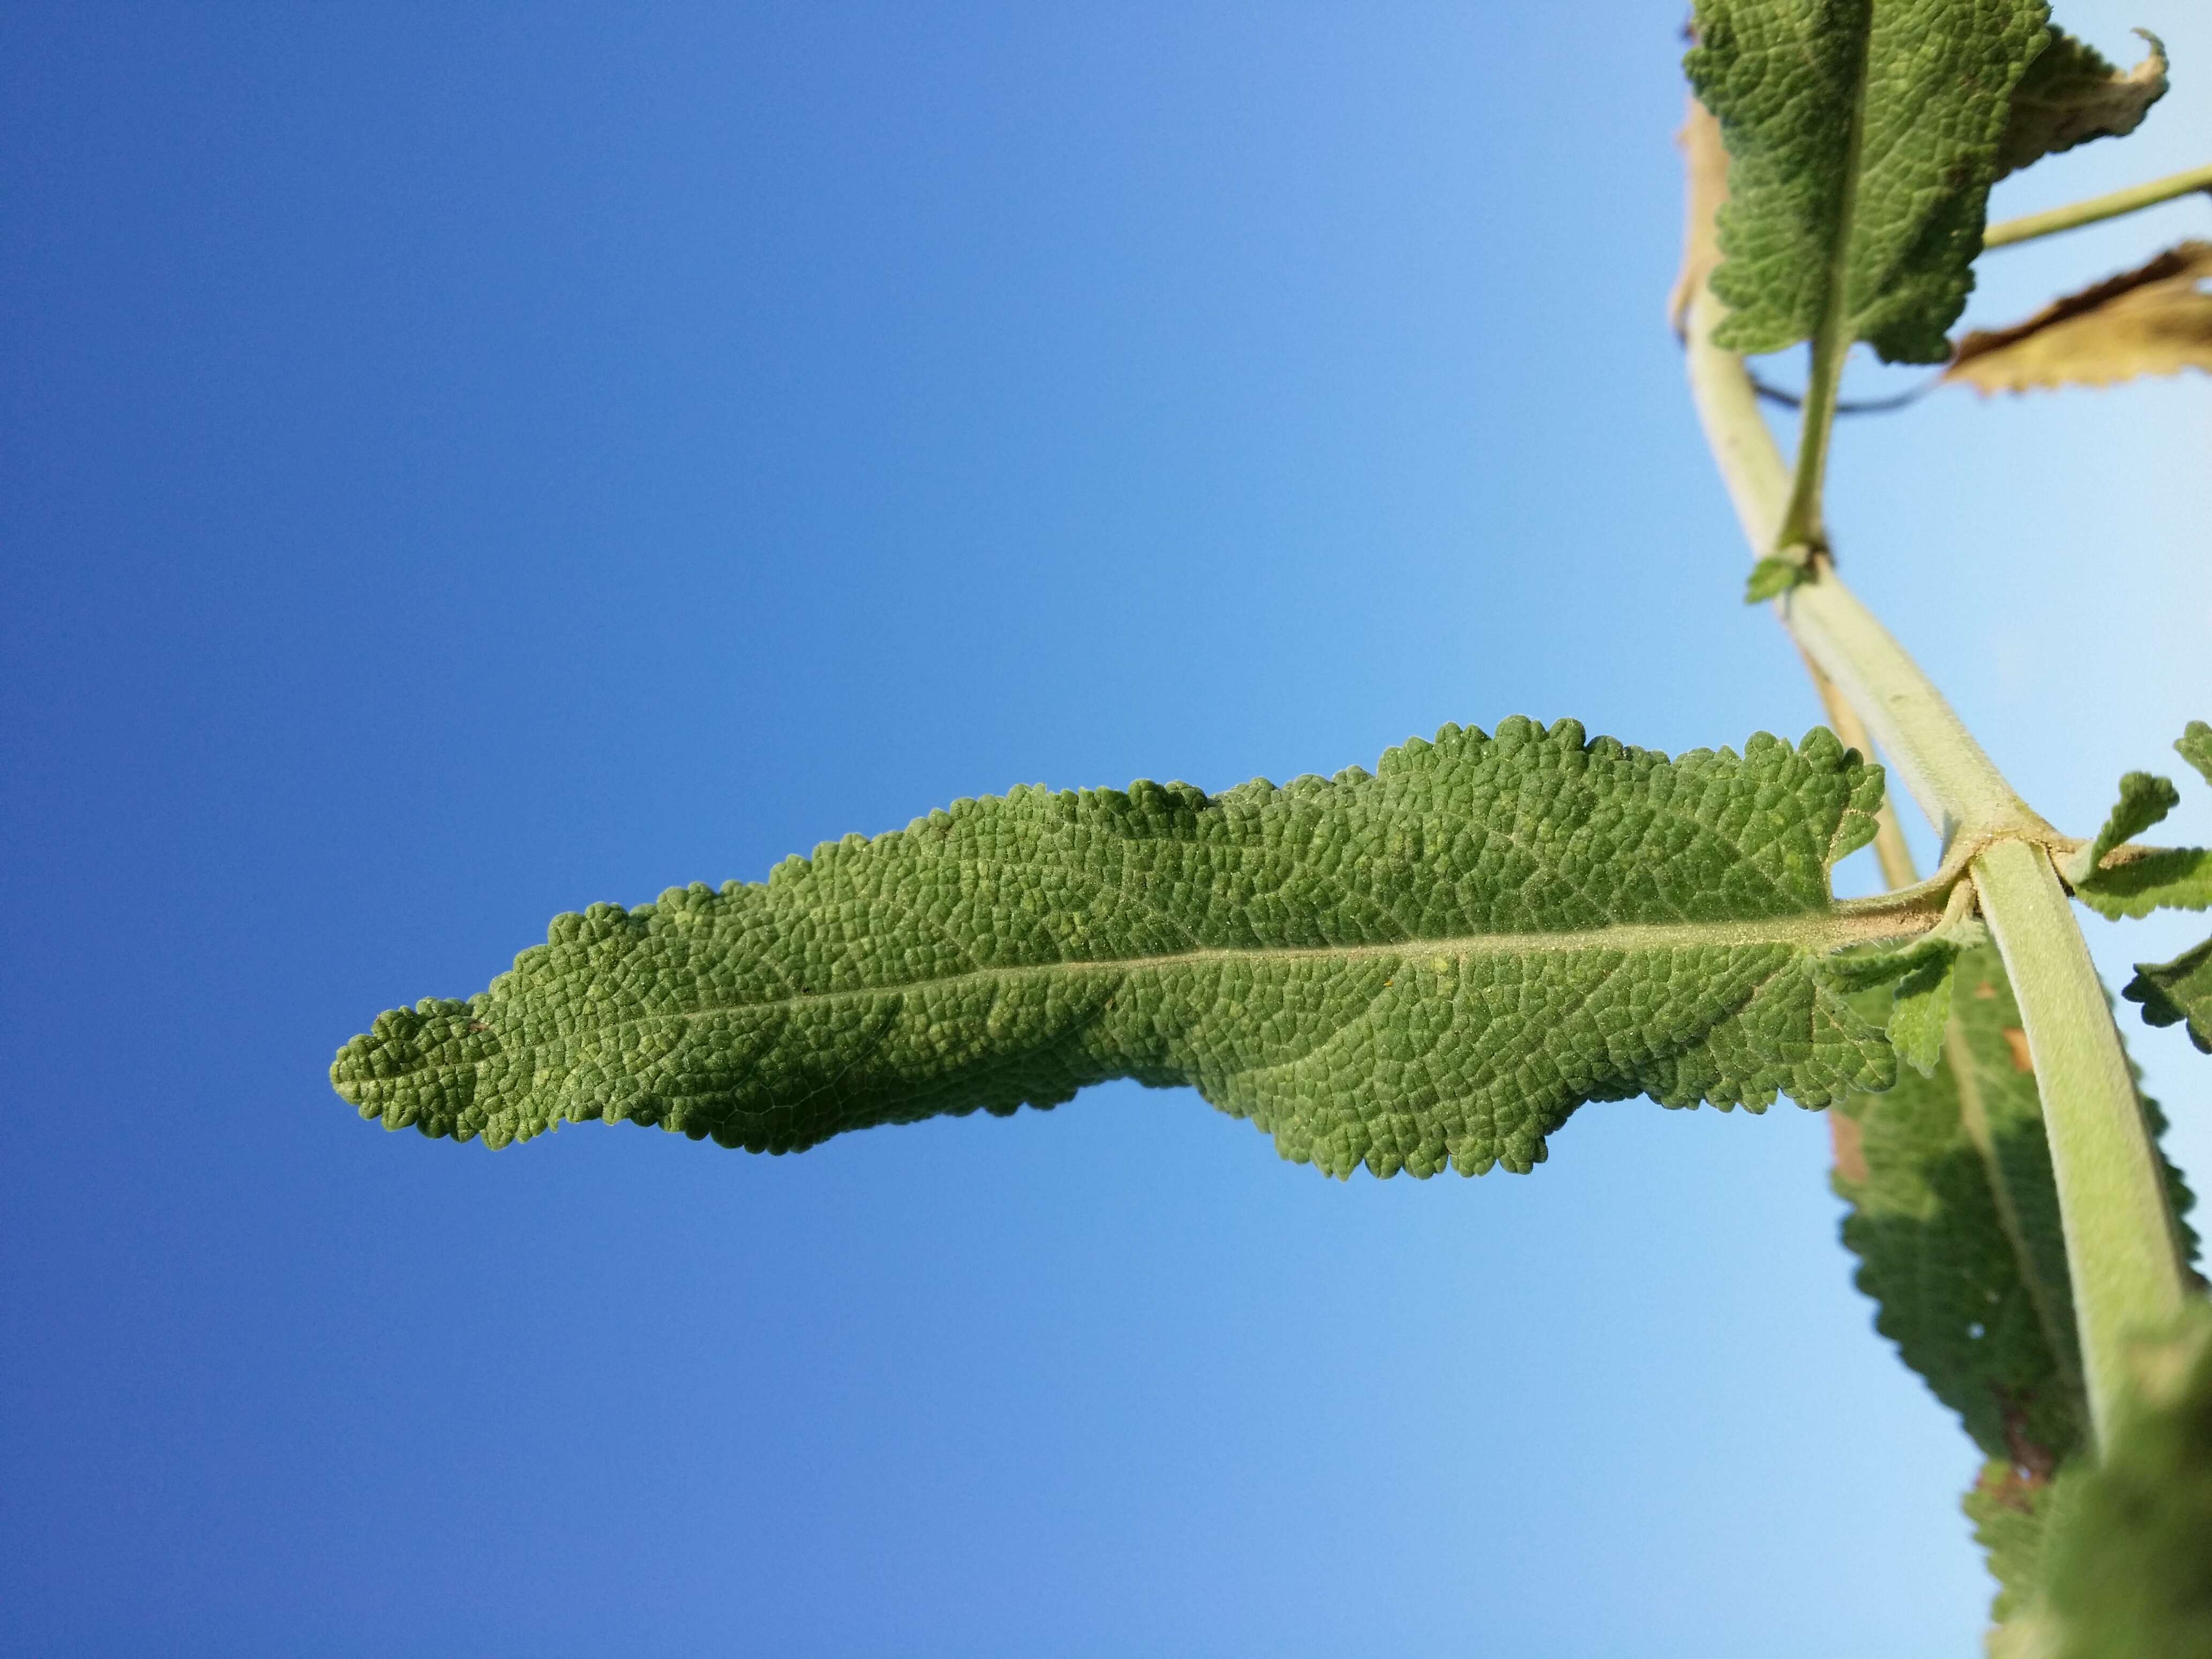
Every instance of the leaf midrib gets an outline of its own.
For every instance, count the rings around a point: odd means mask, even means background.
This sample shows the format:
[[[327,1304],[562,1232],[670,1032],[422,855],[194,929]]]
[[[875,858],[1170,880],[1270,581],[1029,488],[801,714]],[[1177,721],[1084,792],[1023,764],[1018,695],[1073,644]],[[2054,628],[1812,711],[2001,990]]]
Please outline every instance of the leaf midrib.
[[[741,1012],[773,1012],[892,996],[981,981],[1000,983],[1065,975],[1164,972],[1182,968],[1325,961],[1340,963],[1441,956],[1460,959],[1584,952],[1632,954],[1640,951],[1789,945],[1828,950],[1916,936],[1936,926],[1942,913],[1918,897],[1905,905],[1885,895],[1876,899],[1844,902],[1827,910],[1745,921],[1611,924],[1596,928],[1425,938],[1359,945],[1249,948],[1215,947],[1156,955],[1079,959],[983,968],[910,981],[800,992],[758,1000],[721,1002],[696,1008],[633,1012],[614,1019],[585,1022],[593,1031],[611,1032],[654,1024],[707,1019]],[[411,1077],[478,1069],[495,1056],[411,1068],[399,1077],[356,1079],[363,1092]]]

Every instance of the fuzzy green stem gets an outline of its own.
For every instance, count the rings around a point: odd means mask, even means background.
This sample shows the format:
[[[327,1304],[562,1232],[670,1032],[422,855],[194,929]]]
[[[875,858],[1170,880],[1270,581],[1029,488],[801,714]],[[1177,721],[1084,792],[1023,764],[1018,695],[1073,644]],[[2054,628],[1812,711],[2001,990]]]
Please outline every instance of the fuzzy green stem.
[[[2039,213],[2021,216],[1988,226],[1982,244],[1986,250],[2012,245],[2111,219],[2197,191],[2212,192],[2212,163],[2108,194]]]
[[[1797,642],[1856,711],[1947,842],[1948,867],[1969,860],[1983,912],[1995,934],[2020,1003],[2045,1112],[2074,1281],[2076,1317],[2094,1430],[2100,1439],[2110,1428],[2125,1387],[2124,1340],[2130,1331],[2179,1312],[2184,1272],[2155,1154],[2106,1000],[2046,849],[2062,838],[2022,803],[1926,675],[1829,568],[1816,566],[1811,578],[1775,601]],[[1771,549],[1791,488],[1741,358],[1711,344],[1720,308],[1707,292],[1698,293],[1687,310],[1688,371],[1694,398],[1716,459],[1753,548]]]
[[[2056,833],[2025,807],[1939,692],[1895,641],[1830,569],[1778,598],[1776,608],[1803,650],[1848,702],[1948,843],[1969,824],[1978,833]],[[1719,307],[1708,293],[1694,297],[1688,311],[1687,366],[1694,401],[1748,543],[1756,550],[1772,549],[1791,495],[1790,474],[1766,426],[1742,359],[1710,343]]]
[[[2019,1005],[2045,1112],[2075,1295],[2091,1419],[2100,1442],[2108,1435],[2128,1387],[2126,1343],[2131,1335],[2165,1329],[2181,1312],[2186,1291],[2162,1173],[2100,981],[2045,848],[2017,839],[1989,845],[1972,862],[1974,879]]]
[[[1843,367],[1849,346],[1836,347],[1826,328],[1813,343],[1808,383],[1802,398],[1798,453],[1783,518],[1768,555],[1785,555],[1792,549],[1802,550],[1808,556],[1828,552],[1823,504],[1827,453],[1838,402]],[[1835,309],[1840,322],[1840,302]]]
[[[2056,838],[2056,832],[2022,803],[1936,688],[1885,628],[1829,568],[1776,601],[1785,627],[1859,714],[1890,764],[1942,836],[1947,849],[1960,846],[1962,834],[1974,839],[2015,834]]]

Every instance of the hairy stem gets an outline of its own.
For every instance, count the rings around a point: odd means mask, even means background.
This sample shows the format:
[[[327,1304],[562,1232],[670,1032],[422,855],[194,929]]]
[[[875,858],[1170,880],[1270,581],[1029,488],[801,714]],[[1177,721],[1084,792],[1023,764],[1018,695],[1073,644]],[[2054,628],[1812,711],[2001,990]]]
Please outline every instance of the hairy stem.
[[[1778,611],[1806,654],[1833,684],[1948,843],[1968,824],[1982,834],[2025,831],[2056,835],[2019,799],[1926,676],[1834,574],[1828,568],[1775,601]],[[1790,494],[1790,474],[1759,410],[1755,389],[1741,358],[1711,343],[1719,307],[1705,292],[1693,298],[1688,313],[1687,365],[1692,393],[1713,453],[1750,545],[1758,550],[1772,547]]]
[[[2212,191],[2212,163],[2081,202],[1991,224],[1984,232],[1983,244],[1985,250],[2012,245],[2111,219],[2197,191]]]
[[[2133,1328],[2171,1316],[2180,1308],[2184,1272],[2154,1149],[2106,1000],[2046,849],[2061,837],[2023,804],[1925,674],[1822,561],[1807,581],[1777,599],[1775,607],[1802,649],[1856,713],[1947,842],[1947,868],[1969,859],[1978,895],[2014,986],[2042,1097],[2075,1287],[2076,1316],[2094,1430],[2100,1438],[2108,1431],[2125,1384],[2124,1340]],[[1703,291],[1688,306],[1686,348],[1692,390],[1713,453],[1753,548],[1769,549],[1792,492],[1742,359],[1712,344],[1720,307]]]
[[[1973,878],[2018,1000],[2045,1113],[2074,1286],[2081,1353],[2094,1427],[2100,1441],[2108,1434],[2126,1383],[2125,1343],[2131,1334],[2163,1328],[2180,1314],[2186,1286],[2161,1170],[2100,981],[2046,849],[2017,839],[1992,843],[1973,860]]]
[[[1812,579],[1779,598],[1776,608],[1802,650],[1817,663],[1860,716],[1893,769],[1942,836],[1948,853],[1965,844],[1960,840],[2014,835],[2057,839],[2057,832],[2023,804],[1939,691],[1892,635],[1830,568],[1820,568]]]

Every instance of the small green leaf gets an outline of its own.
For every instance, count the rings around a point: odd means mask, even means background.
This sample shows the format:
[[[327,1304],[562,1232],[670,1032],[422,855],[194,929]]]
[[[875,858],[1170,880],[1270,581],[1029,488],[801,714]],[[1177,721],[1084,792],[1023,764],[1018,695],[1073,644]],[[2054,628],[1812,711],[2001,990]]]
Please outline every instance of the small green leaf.
[[[1781,556],[1771,556],[1759,559],[1754,565],[1747,580],[1744,597],[1746,604],[1754,604],[1776,598],[1809,580],[1810,568],[1804,560]]]
[[[2136,770],[2124,775],[2119,785],[2119,798],[2097,836],[2068,859],[2062,872],[2070,884],[2078,885],[2093,872],[2108,853],[2164,819],[2179,802],[2179,791],[2168,779]]]
[[[1206,794],[1185,784],[1077,793],[1027,789],[957,805],[870,842],[855,836],[778,866],[767,884],[670,890],[655,904],[565,916],[483,995],[391,1012],[338,1053],[332,1083],[368,1119],[500,1146],[582,1119],[629,1120],[752,1150],[796,1151],[846,1130],[949,1114],[1053,1105],[1107,1078],[1194,1086],[1215,1105],[1272,1132],[1281,1153],[1336,1174],[1528,1170],[1579,1103],[1650,1094],[1668,1106],[1820,1104],[1894,1080],[1890,1046],[1838,988],[1832,951],[1927,928],[1926,900],[1833,902],[1829,868],[1873,836],[1881,774],[1822,730],[1796,748],[1762,734],[1744,750],[1667,757],[1516,718],[1491,736],[1453,727],[1385,755],[1377,769]]]
[[[2212,939],[2209,939],[2172,961],[2162,964],[2136,964],[2136,975],[2121,993],[2128,1000],[2142,1005],[2144,1022],[2162,1028],[2186,1020],[2190,1039],[2200,1051],[2212,1054]]]
[[[2212,908],[2212,848],[2144,848],[2131,856],[2125,853],[2094,870],[2076,884],[2075,896],[2108,919],[2141,918],[2160,908],[2196,910]]]
[[[2209,782],[2212,784],[2212,726],[2202,720],[2191,720],[2185,728],[2184,735],[2173,745],[2177,752]]]
[[[2048,28],[2047,44],[2036,55],[2012,94],[2009,113],[1996,156],[1999,177],[2026,167],[2043,157],[2100,137],[2123,137],[2133,131],[2168,88],[2167,63],[2162,42],[2146,31],[2136,31],[2149,44],[2148,56],[2131,71],[2122,71],[2090,46],[2053,26]]]
[[[1899,1059],[1925,1076],[1932,1077],[1940,1060],[1945,1030],[1951,1010],[1957,951],[1950,951],[1932,954],[1897,981],[1887,1031]]]
[[[1698,0],[1686,70],[1700,99],[1719,119],[1733,162],[1718,233],[1723,261],[1711,278],[1711,292],[1732,311],[1716,343],[1743,353],[1772,352],[1817,335],[1840,348],[1864,338],[1888,362],[1942,362],[1951,355],[1946,332],[1965,304],[2016,84],[2048,39],[2047,7],[2034,0]]]
[[[2174,1334],[2164,1342],[2140,1345],[2140,1394],[2094,1468],[2085,1472],[2052,1522],[2044,1552],[2044,1607],[2039,1609],[2052,1638],[2041,1651],[2064,1659],[2212,1659],[2212,1315],[2201,1302],[2192,1304]]]

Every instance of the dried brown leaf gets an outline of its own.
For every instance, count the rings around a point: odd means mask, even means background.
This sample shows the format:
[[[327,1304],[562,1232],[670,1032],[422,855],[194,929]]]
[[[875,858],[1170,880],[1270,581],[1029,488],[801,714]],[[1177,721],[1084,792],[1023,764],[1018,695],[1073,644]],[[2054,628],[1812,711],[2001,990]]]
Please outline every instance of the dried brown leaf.
[[[1676,137],[1684,155],[1686,179],[1686,210],[1682,264],[1668,296],[1668,314],[1678,337],[1686,333],[1688,308],[1721,258],[1717,231],[1717,209],[1727,200],[1729,160],[1718,122],[1693,96],[1689,101],[1687,119]]]
[[[1970,383],[1984,393],[2069,385],[2107,385],[2143,374],[2172,375],[2187,368],[2212,371],[2212,242],[2191,240],[2179,244],[2142,266],[2063,298],[2011,329],[1972,331],[1960,341],[1943,380]]]

